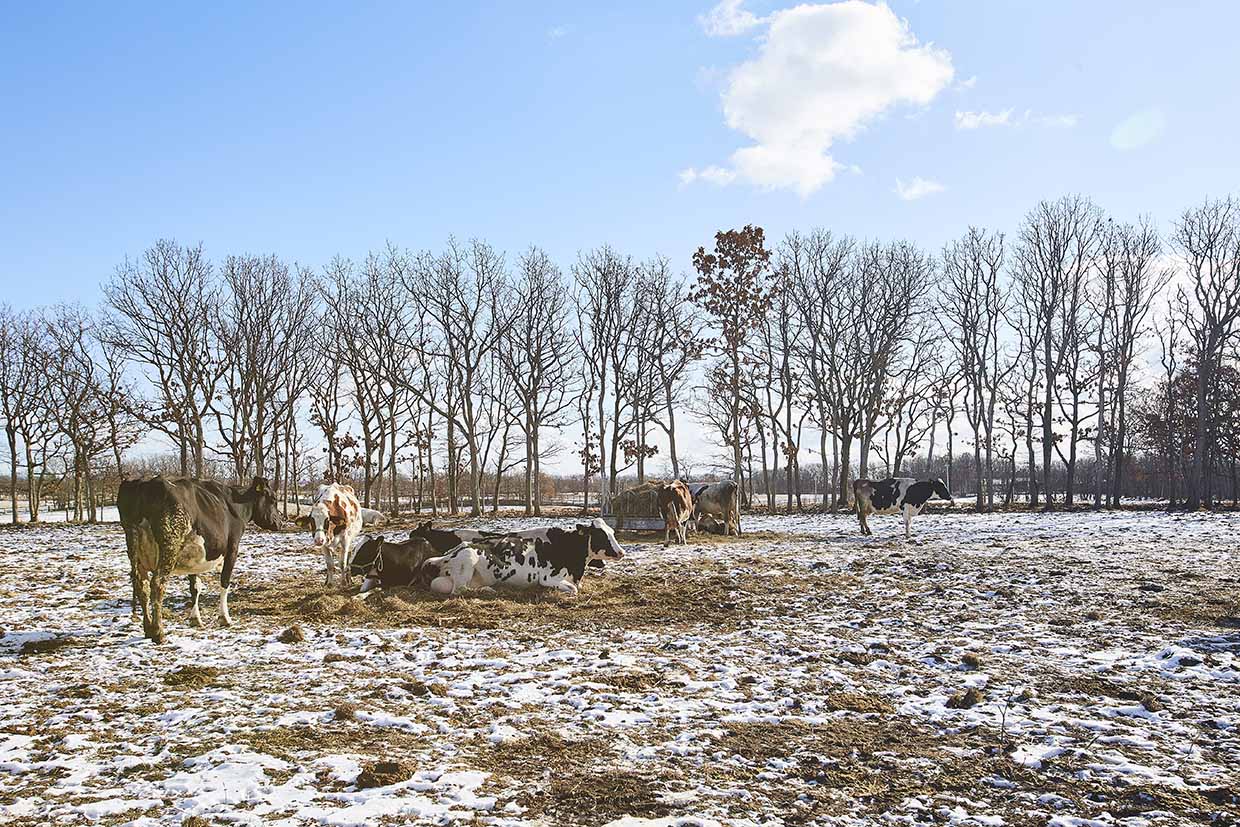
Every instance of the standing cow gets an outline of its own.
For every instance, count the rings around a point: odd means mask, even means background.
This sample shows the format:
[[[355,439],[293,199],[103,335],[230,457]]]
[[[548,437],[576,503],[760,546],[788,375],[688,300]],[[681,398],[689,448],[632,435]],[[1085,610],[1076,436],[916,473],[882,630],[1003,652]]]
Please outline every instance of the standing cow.
[[[928,501],[937,496],[950,502],[953,498],[947,486],[941,479],[918,481],[913,478],[889,478],[879,481],[860,479],[854,481],[853,486],[855,505],[863,535],[873,534],[868,525],[867,516],[872,513],[885,514],[903,513],[906,541],[910,536],[910,520],[922,511]]]
[[[220,570],[219,618],[223,625],[231,625],[227,598],[245,524],[252,520],[262,527],[275,530],[281,526],[276,503],[265,479],[256,476],[249,487],[228,486],[212,481],[157,477],[146,480],[125,480],[119,487],[117,504],[131,566],[134,612],[140,608],[145,636],[157,643],[163,643],[162,602],[169,575],[188,575],[191,601],[190,624],[200,627],[198,575]]]
[[[665,522],[665,547],[671,544],[671,538],[674,532],[678,544],[683,545],[687,544],[687,529],[693,510],[693,498],[687,485],[679,479],[662,485],[657,490],[657,499],[659,511]]]
[[[696,529],[702,517],[710,517],[723,522],[725,536],[729,534],[740,536],[739,488],[733,480],[714,483],[701,483],[690,485],[689,490],[693,499],[693,514],[692,518]]]
[[[351,486],[333,483],[320,488],[316,503],[311,507],[309,514],[314,546],[322,549],[325,565],[325,585],[331,585],[335,568],[333,554],[339,554],[339,576],[342,586],[350,583],[350,567],[352,547],[362,528],[361,506]]]

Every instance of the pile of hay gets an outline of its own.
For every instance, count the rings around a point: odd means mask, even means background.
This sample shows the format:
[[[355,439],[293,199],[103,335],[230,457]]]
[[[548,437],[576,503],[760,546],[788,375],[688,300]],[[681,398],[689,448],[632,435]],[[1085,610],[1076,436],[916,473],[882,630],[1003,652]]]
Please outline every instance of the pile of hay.
[[[659,515],[658,507],[657,492],[660,485],[654,482],[647,482],[632,488],[618,493],[612,497],[610,502],[611,514],[625,516],[640,516],[655,517]]]

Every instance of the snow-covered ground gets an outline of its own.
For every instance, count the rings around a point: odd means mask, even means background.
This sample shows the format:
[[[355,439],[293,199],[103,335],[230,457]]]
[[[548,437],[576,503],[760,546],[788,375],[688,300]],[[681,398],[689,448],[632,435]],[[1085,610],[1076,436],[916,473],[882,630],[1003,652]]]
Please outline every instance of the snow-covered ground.
[[[416,823],[638,825],[958,824],[1129,825],[1237,822],[1240,807],[1240,580],[1235,539],[1240,517],[1146,513],[1052,515],[933,513],[918,518],[906,544],[897,518],[874,519],[875,537],[857,537],[855,518],[818,515],[750,518],[740,541],[709,539],[680,549],[632,542],[627,559],[586,582],[580,599],[482,594],[446,600],[408,594],[359,600],[322,589],[321,565],[299,534],[248,533],[231,604],[235,627],[192,629],[184,625],[184,584],[174,585],[166,646],[152,646],[129,616],[127,564],[119,527],[52,526],[0,531],[0,824],[274,825]],[[204,618],[214,615],[214,583],[204,599]]]

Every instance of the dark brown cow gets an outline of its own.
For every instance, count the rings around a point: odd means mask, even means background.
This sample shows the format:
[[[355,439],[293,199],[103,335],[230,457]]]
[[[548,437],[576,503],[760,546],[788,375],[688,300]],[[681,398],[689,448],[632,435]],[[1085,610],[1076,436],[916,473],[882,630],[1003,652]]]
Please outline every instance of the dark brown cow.
[[[188,575],[191,601],[190,623],[200,626],[198,575],[220,570],[221,589],[218,615],[223,625],[231,625],[227,598],[241,538],[247,523],[252,520],[262,527],[275,530],[281,526],[276,501],[265,479],[256,476],[249,487],[229,486],[214,481],[157,477],[146,480],[125,480],[119,487],[117,505],[130,561],[135,613],[140,607],[145,636],[157,643],[163,642],[162,601],[169,575]]]

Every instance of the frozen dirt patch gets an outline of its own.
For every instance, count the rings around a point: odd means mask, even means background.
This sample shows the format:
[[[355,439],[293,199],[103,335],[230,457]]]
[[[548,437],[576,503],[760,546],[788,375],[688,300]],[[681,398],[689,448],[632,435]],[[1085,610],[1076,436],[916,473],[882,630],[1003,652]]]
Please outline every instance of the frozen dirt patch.
[[[1238,818],[1236,767],[1240,766],[1240,585],[1234,552],[1235,516],[1143,513],[1043,515],[931,513],[919,518],[906,544],[896,520],[875,521],[875,537],[856,536],[855,517],[824,515],[755,518],[745,523],[756,535],[673,548],[635,543],[624,561],[588,578],[577,601],[550,594],[481,594],[442,600],[411,592],[357,599],[321,589],[321,565],[300,535],[253,532],[244,540],[230,630],[213,625],[217,585],[208,582],[201,630],[186,626],[184,581],[170,589],[167,645],[151,646],[130,618],[124,541],[118,527],[49,527],[0,532],[0,581],[0,820],[7,824],[604,824],[1226,824]]]

